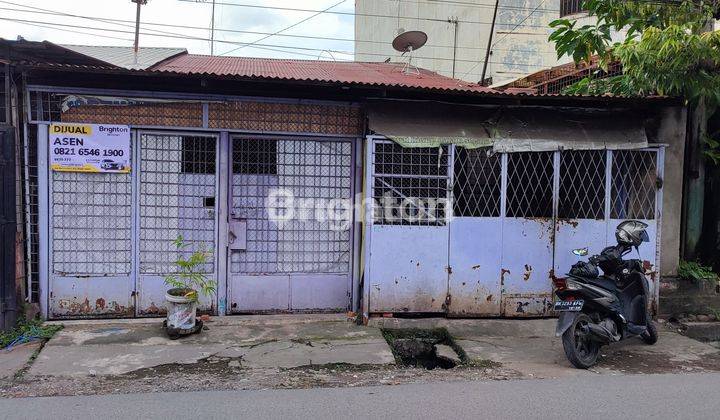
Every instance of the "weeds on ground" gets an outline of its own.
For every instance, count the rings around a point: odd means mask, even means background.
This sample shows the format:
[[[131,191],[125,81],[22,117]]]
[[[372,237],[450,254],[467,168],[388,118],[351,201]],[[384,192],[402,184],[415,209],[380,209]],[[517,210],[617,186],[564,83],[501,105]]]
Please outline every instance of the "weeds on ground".
[[[52,338],[54,334],[61,330],[64,326],[60,325],[44,325],[42,320],[38,319],[20,319],[16,327],[8,331],[0,332],[0,350],[12,345],[35,340],[46,340]]]
[[[698,281],[718,281],[718,274],[714,272],[710,266],[704,266],[697,262],[687,261],[682,260],[679,264],[678,269],[678,273],[679,277],[685,280]]]

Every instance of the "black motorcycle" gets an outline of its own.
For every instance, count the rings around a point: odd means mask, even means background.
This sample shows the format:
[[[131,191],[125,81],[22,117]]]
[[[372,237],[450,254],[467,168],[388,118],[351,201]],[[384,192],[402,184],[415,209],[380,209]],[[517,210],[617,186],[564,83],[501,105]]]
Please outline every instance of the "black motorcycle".
[[[617,245],[605,248],[600,254],[590,257],[588,262],[579,262],[573,266],[567,278],[554,278],[555,292],[559,299],[554,306],[555,311],[560,313],[556,331],[556,336],[561,336],[565,353],[570,362],[577,368],[587,369],[595,365],[601,346],[633,337],[640,337],[646,344],[654,344],[657,340],[657,331],[648,312],[650,295],[648,282],[644,274],[642,262],[636,259],[623,259],[633,248],[637,249],[642,242],[648,242],[647,224],[632,220],[620,223],[616,230]],[[572,251],[576,256],[586,256],[589,251],[585,248]],[[601,276],[598,270],[598,266],[602,272]]]

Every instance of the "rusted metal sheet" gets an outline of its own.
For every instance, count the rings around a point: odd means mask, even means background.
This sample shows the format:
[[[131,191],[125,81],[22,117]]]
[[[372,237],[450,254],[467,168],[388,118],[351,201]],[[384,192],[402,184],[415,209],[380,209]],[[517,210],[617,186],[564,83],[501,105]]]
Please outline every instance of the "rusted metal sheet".
[[[126,285],[121,283],[123,279],[113,278],[60,278],[55,281],[63,283],[62,292],[53,291],[50,295],[50,312],[51,318],[63,319],[68,318],[99,318],[116,317],[121,318],[135,316],[135,300],[132,292]],[[116,283],[113,286],[113,279]]]
[[[527,317],[545,317],[554,315],[553,308],[553,300],[552,293],[540,293],[536,294],[530,293],[523,293],[519,294],[511,294],[503,295],[502,300],[502,315],[506,317],[522,318]]]
[[[371,312],[443,312],[448,292],[448,226],[407,226],[377,225],[372,227],[371,256],[371,268],[366,280],[370,282],[370,290],[369,303]]]
[[[552,290],[552,284],[549,274],[553,269],[554,224],[551,219],[540,219],[506,218],[503,225],[502,261],[499,268],[502,282],[503,304],[502,313],[506,316],[527,316],[538,311],[532,310],[525,310],[521,312],[508,310],[508,301],[505,297],[521,296],[525,297],[549,295]]]
[[[451,302],[447,309],[449,316],[496,316],[500,314],[501,278],[498,271],[501,261],[501,248],[497,245],[502,236],[500,218],[456,218],[450,221],[449,246],[449,264],[452,269],[449,275],[449,293],[451,297]]]

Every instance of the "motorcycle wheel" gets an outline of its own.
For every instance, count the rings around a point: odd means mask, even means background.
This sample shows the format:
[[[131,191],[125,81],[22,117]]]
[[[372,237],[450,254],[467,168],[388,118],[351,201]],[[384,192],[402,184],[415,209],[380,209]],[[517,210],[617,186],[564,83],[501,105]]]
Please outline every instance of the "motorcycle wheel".
[[[641,335],[641,339],[645,344],[652,345],[656,343],[658,339],[658,335],[657,328],[653,322],[650,319],[647,324],[647,331]]]
[[[583,332],[587,330],[587,325],[593,321],[586,314],[580,314],[574,321],[572,326],[566,330],[562,337],[563,346],[566,356],[573,366],[580,369],[588,369],[596,364],[600,348],[600,344],[592,340],[589,332]]]

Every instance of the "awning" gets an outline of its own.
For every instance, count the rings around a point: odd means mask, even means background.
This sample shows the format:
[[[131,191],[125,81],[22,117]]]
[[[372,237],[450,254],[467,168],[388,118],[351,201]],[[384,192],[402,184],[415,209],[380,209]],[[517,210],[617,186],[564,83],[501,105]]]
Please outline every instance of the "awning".
[[[576,150],[628,149],[646,148],[648,144],[642,117],[629,115],[620,111],[613,112],[599,109],[551,108],[547,107],[480,107],[421,102],[382,101],[370,103],[368,107],[369,126],[371,130],[388,138],[405,147],[437,147],[444,144],[454,144],[465,148],[491,147],[497,152]]]

